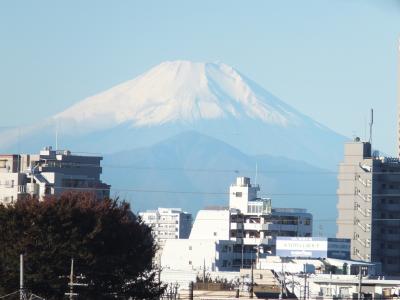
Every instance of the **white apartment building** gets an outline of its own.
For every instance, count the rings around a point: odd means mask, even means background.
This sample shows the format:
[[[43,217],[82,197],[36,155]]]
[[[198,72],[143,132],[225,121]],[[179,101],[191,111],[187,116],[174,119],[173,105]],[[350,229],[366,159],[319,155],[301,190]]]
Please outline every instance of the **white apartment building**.
[[[186,212],[179,208],[159,208],[156,210],[149,210],[138,214],[147,225],[151,226],[154,238],[158,245],[162,248],[166,240],[171,239],[187,239],[190,233],[192,224],[192,215]]]
[[[167,268],[172,266],[179,260],[179,266],[185,269],[194,269],[205,262],[206,269],[212,271],[225,271],[238,269],[242,267],[248,267],[259,259],[275,252],[275,240],[277,236],[312,237],[312,215],[304,209],[283,209],[271,207],[271,198],[258,198],[257,193],[260,187],[251,185],[250,179],[245,177],[238,177],[235,183],[230,186],[229,208],[217,207],[200,210],[197,215],[188,240],[179,242],[173,241],[166,241],[161,260],[162,266]],[[207,255],[208,252],[203,250],[204,245],[211,245],[214,252],[212,256]]]
[[[40,199],[48,195],[59,195],[64,192],[70,191],[94,192],[98,198],[109,197],[110,190],[110,186],[102,182],[100,178],[102,171],[100,163],[103,157],[95,156],[88,156],[76,155],[67,150],[54,150],[50,147],[47,147],[38,154],[22,154],[0,155],[0,203],[7,204],[11,204],[27,195],[38,197]]]

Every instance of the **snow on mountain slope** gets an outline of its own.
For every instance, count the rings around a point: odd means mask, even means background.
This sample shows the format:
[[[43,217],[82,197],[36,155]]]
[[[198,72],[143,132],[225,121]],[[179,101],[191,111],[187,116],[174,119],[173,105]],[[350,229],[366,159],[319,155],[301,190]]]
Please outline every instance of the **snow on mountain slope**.
[[[153,68],[144,74],[132,80],[126,82],[97,95],[88,98],[57,115],[53,118],[66,121],[70,120],[83,125],[87,130],[102,129],[128,122],[134,127],[149,126],[155,126],[171,122],[186,122],[191,123],[201,119],[235,118],[240,120],[246,118],[256,119],[266,123],[282,126],[295,125],[302,121],[302,116],[293,109],[275,97],[260,89],[256,90],[252,88],[253,83],[249,82],[234,69],[226,64],[218,63],[195,63],[187,61],[176,61],[172,62],[165,62]]]
[[[42,121],[28,126],[1,131],[0,152],[36,151],[45,145],[54,145],[56,130],[58,134],[58,146],[76,151],[104,153],[110,153],[133,148],[150,146],[167,138],[189,130],[195,131],[218,139],[235,147],[247,154],[255,155],[270,154],[305,161],[311,164],[326,168],[335,169],[342,156],[342,145],[345,138],[286,104],[253,81],[226,64],[218,63],[196,63],[188,61],[163,62],[137,77],[77,103],[64,111]]]

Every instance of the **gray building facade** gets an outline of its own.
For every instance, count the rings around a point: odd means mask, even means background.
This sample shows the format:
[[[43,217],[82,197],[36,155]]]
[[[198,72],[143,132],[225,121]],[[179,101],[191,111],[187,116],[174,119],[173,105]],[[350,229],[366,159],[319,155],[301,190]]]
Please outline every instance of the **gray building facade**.
[[[351,238],[351,259],[381,263],[383,273],[389,275],[400,275],[400,163],[398,158],[380,157],[378,153],[372,153],[370,142],[363,142],[358,138],[345,144],[344,161],[339,165],[338,182],[338,216],[337,223],[338,229],[337,238]]]

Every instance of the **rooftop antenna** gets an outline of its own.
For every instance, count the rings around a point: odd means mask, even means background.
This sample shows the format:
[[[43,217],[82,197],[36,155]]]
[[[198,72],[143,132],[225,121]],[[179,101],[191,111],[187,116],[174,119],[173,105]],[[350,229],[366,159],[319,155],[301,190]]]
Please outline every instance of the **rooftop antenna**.
[[[21,161],[20,162],[21,158],[20,141],[21,133],[21,129],[22,128],[18,127],[18,145],[17,149],[18,147],[17,153],[18,157],[17,164],[17,171],[18,173],[21,172],[21,165],[20,167]]]
[[[258,164],[256,161],[256,166],[255,181],[255,185],[257,185],[258,173]]]
[[[372,144],[372,137],[373,121],[373,110],[371,107],[371,114],[369,126],[370,131],[369,138],[369,143]]]
[[[367,139],[367,118],[364,114],[364,141],[368,140]]]
[[[58,120],[56,120],[56,124],[55,137],[55,148],[57,149],[55,149],[57,152],[58,148]]]

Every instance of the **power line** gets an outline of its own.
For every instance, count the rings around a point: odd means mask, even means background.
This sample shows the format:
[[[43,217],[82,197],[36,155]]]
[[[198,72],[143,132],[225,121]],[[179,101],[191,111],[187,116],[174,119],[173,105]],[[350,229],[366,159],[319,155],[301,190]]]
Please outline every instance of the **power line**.
[[[254,169],[245,169],[235,168],[229,169],[207,168],[196,168],[174,167],[145,166],[135,165],[102,164],[104,165],[85,163],[69,163],[62,163],[62,166],[83,167],[122,169],[144,170],[171,171],[176,171],[199,172],[210,172],[243,173],[254,172]],[[324,170],[318,171],[303,171],[295,169],[291,170],[258,170],[258,173],[269,174],[356,174],[378,174],[395,175],[400,174],[400,172],[394,172],[374,171],[373,173],[360,171],[358,172],[344,172]],[[342,164],[338,166],[349,166],[360,167],[358,164]],[[61,166],[57,166],[57,164],[53,165],[48,166],[50,167],[57,168],[61,168]]]
[[[111,190],[116,191],[126,192],[149,193],[181,194],[188,194],[211,195],[230,195],[230,192],[212,191],[195,191],[173,190],[144,189],[139,188],[119,187],[112,187]],[[294,196],[325,197],[348,196],[357,196],[357,194],[351,193],[318,193],[296,192],[291,193],[266,193],[263,195],[270,197],[290,196]],[[102,191],[106,189],[101,187],[69,187],[49,184],[50,187],[74,191]],[[365,194],[372,197],[400,197],[400,193],[393,193],[371,194]],[[4,183],[6,184],[0,184],[0,186],[4,186],[10,188],[17,187],[18,185],[11,186],[11,184]]]

